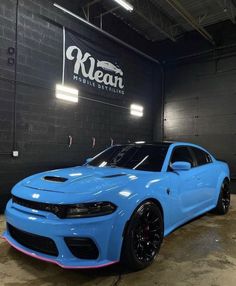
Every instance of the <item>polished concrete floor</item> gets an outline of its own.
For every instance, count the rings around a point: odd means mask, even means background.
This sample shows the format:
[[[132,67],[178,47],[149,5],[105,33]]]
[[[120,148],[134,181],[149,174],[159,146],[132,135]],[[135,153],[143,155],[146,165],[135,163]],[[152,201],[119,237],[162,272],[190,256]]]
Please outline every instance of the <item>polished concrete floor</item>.
[[[134,273],[130,273],[118,266],[113,266],[108,268],[93,270],[64,270],[55,265],[44,262],[28,257],[12,248],[4,241],[0,241],[0,286],[5,285],[9,286],[18,285],[26,286],[73,285],[99,285],[105,286],[110,285],[116,286],[121,285],[178,285],[219,286],[236,286],[236,195],[233,195],[231,208],[229,213],[225,216],[218,216],[211,214],[207,214],[181,227],[165,238],[160,253],[153,265],[142,271]],[[0,231],[4,230],[4,216],[0,216]]]

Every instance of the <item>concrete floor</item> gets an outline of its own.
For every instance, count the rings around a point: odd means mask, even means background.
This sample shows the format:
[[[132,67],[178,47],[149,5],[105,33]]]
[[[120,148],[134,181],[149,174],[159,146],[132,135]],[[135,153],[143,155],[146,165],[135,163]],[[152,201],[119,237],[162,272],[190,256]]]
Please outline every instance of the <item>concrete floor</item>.
[[[5,285],[9,286],[18,285],[32,285],[36,286],[63,285],[100,285],[104,286],[109,285],[117,286],[124,285],[169,285],[228,286],[236,286],[236,195],[233,195],[231,208],[229,213],[225,216],[216,216],[212,214],[207,214],[183,226],[165,238],[159,255],[153,265],[142,271],[131,274],[118,266],[94,270],[64,270],[55,265],[33,259],[13,249],[4,241],[0,241],[0,286]],[[4,217],[0,215],[0,231],[4,230]]]

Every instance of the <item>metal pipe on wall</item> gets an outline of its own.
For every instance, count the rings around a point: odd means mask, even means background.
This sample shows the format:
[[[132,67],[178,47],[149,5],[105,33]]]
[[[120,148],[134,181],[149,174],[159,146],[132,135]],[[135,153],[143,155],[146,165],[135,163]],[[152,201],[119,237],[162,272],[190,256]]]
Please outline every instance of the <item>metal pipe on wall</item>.
[[[76,14],[67,9],[56,3],[54,3],[53,6],[68,14],[85,24],[95,30],[109,38],[130,49],[136,53],[159,65],[161,65],[160,61],[148,55],[134,47],[116,37],[109,33],[101,29],[89,22],[84,19]]]
[[[17,66],[18,50],[17,52],[18,46],[18,24],[19,4],[19,0],[17,0],[16,3],[16,14],[15,31],[15,62],[14,79],[14,99],[13,116],[14,116],[13,121],[13,147],[12,145],[13,150],[12,151],[16,149],[16,131],[17,127],[16,118],[16,106],[17,88]]]
[[[12,152],[0,152],[0,155],[6,156],[13,155],[13,151],[16,150],[16,131],[17,127],[16,118],[16,106],[17,88],[17,58],[18,52],[17,54],[18,44],[18,24],[19,4],[19,0],[17,0],[16,3],[15,14],[16,12],[15,29],[15,37],[14,41],[15,51],[14,72],[14,80],[10,81],[11,82],[14,84],[14,90],[13,109],[13,120],[12,141]]]

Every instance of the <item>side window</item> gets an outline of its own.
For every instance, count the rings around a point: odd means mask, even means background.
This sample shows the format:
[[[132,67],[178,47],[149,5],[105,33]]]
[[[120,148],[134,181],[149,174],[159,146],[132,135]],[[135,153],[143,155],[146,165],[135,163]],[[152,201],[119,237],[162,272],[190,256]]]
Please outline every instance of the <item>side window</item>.
[[[181,161],[189,162],[193,168],[194,165],[194,161],[192,156],[188,148],[183,146],[184,147],[176,147],[173,152],[171,158],[170,163],[173,164],[174,162]]]
[[[212,160],[209,154],[204,151],[200,149],[195,147],[191,147],[192,150],[195,156],[197,161],[197,165],[199,166],[209,163],[213,162],[212,161]]]

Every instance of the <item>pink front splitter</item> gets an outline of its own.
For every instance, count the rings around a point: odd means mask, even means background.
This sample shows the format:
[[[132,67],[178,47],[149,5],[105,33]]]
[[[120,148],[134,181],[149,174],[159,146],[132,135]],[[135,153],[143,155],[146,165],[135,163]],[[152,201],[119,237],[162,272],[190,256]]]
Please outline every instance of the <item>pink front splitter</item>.
[[[20,248],[13,244],[10,240],[3,236],[1,236],[2,239],[9,243],[12,247],[21,252],[27,255],[40,260],[55,264],[61,267],[61,268],[68,269],[85,269],[100,268],[112,265],[119,262],[120,261],[113,261],[108,263],[95,266],[66,266],[58,262],[53,260],[54,259],[45,258],[40,256],[26,251]]]

